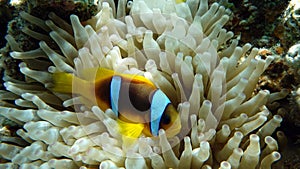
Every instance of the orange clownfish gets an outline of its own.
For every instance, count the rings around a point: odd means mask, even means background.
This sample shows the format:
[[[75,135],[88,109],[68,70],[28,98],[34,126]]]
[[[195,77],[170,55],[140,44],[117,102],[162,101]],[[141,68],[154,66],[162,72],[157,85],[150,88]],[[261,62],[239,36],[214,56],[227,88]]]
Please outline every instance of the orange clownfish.
[[[111,70],[103,68],[91,68],[83,71],[83,75],[84,79],[79,78],[69,73],[64,73],[62,72],[53,74],[53,79],[54,83],[53,90],[57,92],[79,94],[89,101],[82,102],[86,104],[92,103],[92,105],[98,105],[103,110],[111,108],[115,115],[116,115],[120,133],[128,137],[135,138],[139,137],[142,133],[147,136],[157,136],[159,129],[165,129],[168,137],[174,136],[180,132],[181,126],[180,118],[179,114],[165,93],[156,87],[153,83],[143,76],[139,75],[125,74],[117,73]]]

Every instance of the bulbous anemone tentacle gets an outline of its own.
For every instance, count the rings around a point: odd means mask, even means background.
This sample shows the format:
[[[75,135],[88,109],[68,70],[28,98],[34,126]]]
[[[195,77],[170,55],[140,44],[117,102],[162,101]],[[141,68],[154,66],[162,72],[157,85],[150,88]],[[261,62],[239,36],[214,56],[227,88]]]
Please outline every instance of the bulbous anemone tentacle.
[[[29,168],[85,168],[89,167],[112,168],[132,167],[145,168],[179,168],[184,167],[197,168],[201,167],[240,168],[246,166],[267,168],[280,158],[277,141],[270,136],[282,120],[280,116],[272,116],[264,105],[282,97],[285,93],[272,94],[268,91],[263,91],[253,94],[259,77],[271,62],[272,56],[265,59],[256,58],[258,51],[249,44],[239,47],[237,39],[232,39],[233,33],[222,28],[229,18],[226,10],[217,3],[208,6],[207,0],[189,0],[185,3],[177,3],[173,0],[161,1],[132,1],[126,6],[125,0],[119,0],[117,9],[112,0],[99,1],[99,11],[95,16],[82,24],[76,15],[70,16],[71,24],[65,22],[53,13],[49,13],[49,20],[45,22],[24,12],[20,16],[48,33],[42,36],[26,27],[23,31],[34,38],[40,38],[39,48],[31,51],[22,51],[10,34],[6,38],[13,51],[10,56],[21,61],[20,68],[25,77],[25,81],[18,81],[6,75],[4,79],[5,90],[0,92],[1,107],[0,115],[24,127],[16,132],[19,137],[10,137],[0,141],[0,155],[5,161],[0,167],[11,168],[15,166]],[[103,67],[121,73],[143,75],[164,92],[180,113],[182,132],[171,138],[167,138],[166,131],[160,130],[157,137],[143,137],[124,142],[117,128],[117,118],[111,109],[102,110],[96,105],[85,106],[81,104],[83,98],[77,95],[65,94],[52,91],[53,82],[52,74],[56,72],[67,72],[84,79],[91,79],[95,75],[87,75],[84,70],[96,67]]]

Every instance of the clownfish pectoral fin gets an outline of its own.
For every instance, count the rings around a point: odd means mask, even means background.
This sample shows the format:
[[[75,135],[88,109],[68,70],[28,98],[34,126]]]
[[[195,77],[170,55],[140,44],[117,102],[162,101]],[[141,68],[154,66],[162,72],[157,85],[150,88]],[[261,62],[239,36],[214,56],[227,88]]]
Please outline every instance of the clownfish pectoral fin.
[[[129,137],[123,135],[122,138],[122,147],[124,152],[128,152],[128,150],[130,150],[133,146],[137,144],[137,140],[138,140],[137,138],[133,138]]]
[[[120,134],[121,134],[127,137],[132,138],[138,138],[141,134],[144,128],[144,124],[138,123],[131,123],[125,122],[119,119],[118,118],[117,122],[119,126],[119,128]]]

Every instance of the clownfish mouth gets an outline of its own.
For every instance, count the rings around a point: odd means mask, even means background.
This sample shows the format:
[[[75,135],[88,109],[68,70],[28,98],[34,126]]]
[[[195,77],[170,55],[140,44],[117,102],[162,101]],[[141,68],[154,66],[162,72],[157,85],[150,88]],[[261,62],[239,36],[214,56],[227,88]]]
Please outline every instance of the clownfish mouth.
[[[181,125],[180,116],[177,117],[177,118],[171,126],[167,129],[166,130],[166,134],[168,138],[174,137],[175,136],[179,133],[180,133],[182,128]]]

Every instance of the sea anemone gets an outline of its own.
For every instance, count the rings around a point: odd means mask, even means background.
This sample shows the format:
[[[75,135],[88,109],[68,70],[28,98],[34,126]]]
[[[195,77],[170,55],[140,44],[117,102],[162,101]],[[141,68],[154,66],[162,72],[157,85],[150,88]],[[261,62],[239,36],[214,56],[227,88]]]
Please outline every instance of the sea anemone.
[[[272,115],[265,105],[281,98],[283,92],[270,94],[266,89],[254,93],[259,77],[272,61],[272,57],[262,58],[257,57],[258,50],[249,44],[239,47],[237,39],[232,39],[233,33],[222,28],[229,19],[228,10],[214,2],[209,8],[207,0],[189,0],[185,3],[177,3],[173,0],[131,1],[119,0],[116,9],[114,1],[108,0],[98,4],[99,12],[89,20],[81,23],[76,15],[70,15],[71,25],[61,19],[53,13],[49,14],[49,20],[45,21],[24,12],[20,14],[22,18],[36,25],[49,34],[49,36],[25,28],[23,32],[40,41],[39,48],[31,51],[22,51],[11,35],[6,37],[10,46],[14,51],[10,53],[11,57],[21,60],[20,70],[25,76],[25,81],[19,81],[7,76],[3,77],[6,90],[0,93],[1,103],[0,114],[22,126],[15,133],[19,136],[2,138],[0,145],[0,153],[5,163],[0,164],[0,167],[13,168],[136,168],[250,168],[271,168],[272,163],[280,159],[277,141],[271,136],[283,119],[278,115]],[[52,74],[56,72],[68,72],[84,79],[83,69],[101,67],[123,73],[143,75],[150,80],[168,96],[180,113],[182,129],[178,135],[168,139],[164,130],[160,130],[158,137],[140,137],[129,145],[122,141],[112,110],[102,110],[95,104],[91,108],[81,104],[80,96],[65,94],[52,91],[53,82]],[[278,139],[283,139],[283,135],[279,132]]]

